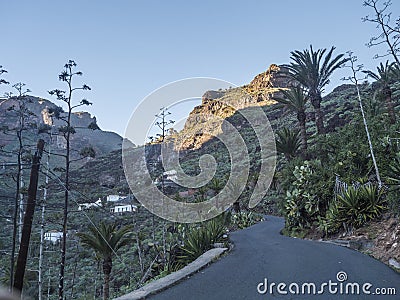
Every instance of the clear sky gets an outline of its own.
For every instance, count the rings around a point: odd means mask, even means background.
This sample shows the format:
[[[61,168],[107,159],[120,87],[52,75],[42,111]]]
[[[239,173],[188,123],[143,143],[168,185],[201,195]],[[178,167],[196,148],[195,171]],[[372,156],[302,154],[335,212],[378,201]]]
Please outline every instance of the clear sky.
[[[96,116],[102,129],[116,132],[123,135],[127,122],[136,105],[152,91],[172,81],[196,76],[217,78],[241,85],[250,82],[254,76],[263,71],[272,63],[289,63],[290,51],[306,49],[311,44],[316,48],[337,46],[336,54],[352,49],[366,67],[375,70],[379,61],[371,59],[379,49],[367,48],[365,44],[376,30],[372,24],[362,22],[360,18],[373,12],[362,6],[362,0],[330,0],[208,1],[137,1],[131,0],[99,1],[65,0],[7,1],[3,0],[0,4],[1,26],[0,64],[10,73],[3,77],[12,83],[23,82],[32,90],[32,95],[50,99],[47,90],[64,87],[58,82],[58,74],[68,59],[74,59],[84,74],[82,80],[93,88],[84,96],[95,104],[86,109]],[[341,69],[334,77],[328,91],[342,82],[338,80],[349,72]],[[396,17],[400,11],[400,1],[395,0],[391,9]],[[0,86],[0,94],[9,91],[11,87]]]

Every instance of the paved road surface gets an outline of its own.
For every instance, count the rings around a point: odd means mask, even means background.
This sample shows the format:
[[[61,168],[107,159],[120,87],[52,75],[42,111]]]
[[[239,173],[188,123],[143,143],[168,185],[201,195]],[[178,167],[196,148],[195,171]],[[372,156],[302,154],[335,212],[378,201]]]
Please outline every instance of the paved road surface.
[[[198,273],[170,288],[148,298],[152,300],[191,300],[202,299],[209,300],[216,299],[220,300],[227,299],[387,299],[400,299],[400,275],[379,261],[350,249],[330,244],[286,237],[279,234],[284,225],[283,218],[268,216],[266,221],[241,231],[232,233],[230,237],[235,246],[232,252]],[[271,294],[268,290],[265,294],[258,293],[257,288],[260,282],[265,282],[266,277],[269,286],[273,283],[286,283],[286,288],[282,287],[288,293],[285,295],[279,294],[275,285]],[[317,292],[323,287],[323,293],[312,296],[308,294],[308,286],[304,285],[304,295],[294,295],[296,284],[291,285],[291,293],[288,286],[292,283],[297,283],[301,294],[303,283],[315,283]],[[370,295],[360,293],[359,295],[345,295],[346,285],[351,294],[351,289],[349,283],[358,283],[362,291],[363,283],[371,283],[372,287],[365,286]],[[384,296],[375,294],[375,288],[396,288],[396,296]],[[340,295],[340,285],[336,275],[340,272],[346,272],[347,280],[342,282],[343,291]],[[329,281],[331,281],[331,291],[338,290],[335,295],[329,292]],[[265,285],[259,287],[262,293]],[[312,292],[313,287],[309,285]]]

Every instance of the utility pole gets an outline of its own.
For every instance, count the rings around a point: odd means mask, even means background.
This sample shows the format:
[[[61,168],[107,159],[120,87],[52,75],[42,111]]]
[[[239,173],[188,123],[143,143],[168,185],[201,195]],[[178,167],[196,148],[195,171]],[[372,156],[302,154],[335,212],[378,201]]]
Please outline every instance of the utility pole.
[[[23,281],[27,259],[33,219],[35,208],[36,202],[36,198],[38,182],[40,163],[44,147],[44,140],[40,139],[37,144],[37,150],[34,155],[32,163],[29,186],[28,191],[28,196],[25,215],[24,216],[24,220],[20,246],[18,256],[16,269],[14,279],[14,288],[22,292],[23,286]]]
[[[45,210],[47,199],[47,188],[49,181],[49,162],[51,153],[52,133],[51,131],[50,133],[49,150],[47,154],[46,167],[46,173],[44,191],[43,196],[41,215],[41,222],[40,239],[39,260],[38,287],[38,300],[42,300],[42,288],[43,284],[42,280],[43,264],[43,252],[44,238],[45,216]],[[51,125],[53,124],[48,124]]]
[[[41,206],[42,206],[41,215],[41,223],[40,238],[39,259],[39,263],[38,284],[38,292],[39,294],[37,299],[42,300],[42,274],[43,266],[42,268],[43,262],[43,252],[44,236],[45,216],[45,210],[47,194],[47,189],[45,186],[44,191],[43,200]],[[46,174],[46,181],[45,183],[47,187],[48,181],[48,174]],[[48,158],[46,164],[48,168]]]
[[[47,296],[47,300],[49,300],[50,296],[51,279],[51,268],[50,266],[48,273],[48,281]]]
[[[21,164],[20,167],[20,191],[19,198],[20,196],[19,207],[19,215],[18,234],[18,241],[21,242],[22,232],[23,223],[24,209],[24,196],[21,190],[24,186],[23,173],[23,169]]]

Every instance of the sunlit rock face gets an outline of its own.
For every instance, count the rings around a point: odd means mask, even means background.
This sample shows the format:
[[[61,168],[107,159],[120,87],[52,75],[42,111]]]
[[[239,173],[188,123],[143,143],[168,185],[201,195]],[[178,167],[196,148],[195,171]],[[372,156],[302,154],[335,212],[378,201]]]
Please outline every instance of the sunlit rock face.
[[[248,107],[269,105],[277,103],[271,98],[279,92],[279,88],[284,88],[288,86],[288,79],[281,75],[282,68],[277,65],[272,64],[266,71],[258,75],[247,85],[241,87],[215,91],[206,91],[202,97],[202,101],[201,105],[195,107],[190,114],[182,131],[169,138],[175,142],[175,149],[180,150],[197,149],[213,137],[223,132],[222,124],[222,120],[230,117],[239,109],[244,109]],[[220,118],[219,122],[215,117]]]

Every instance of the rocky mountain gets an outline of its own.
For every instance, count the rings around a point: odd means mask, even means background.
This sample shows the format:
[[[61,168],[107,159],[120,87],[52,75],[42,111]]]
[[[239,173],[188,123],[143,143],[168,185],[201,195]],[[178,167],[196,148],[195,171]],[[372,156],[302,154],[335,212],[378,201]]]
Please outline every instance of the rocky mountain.
[[[205,153],[217,153],[220,168],[216,171],[219,176],[229,171],[229,156],[218,139],[213,137],[222,132],[222,122],[216,123],[212,117],[216,116],[225,119],[236,127],[248,145],[248,150],[256,163],[251,167],[257,169],[257,145],[253,140],[254,133],[251,127],[241,115],[240,111],[256,105],[261,107],[267,116],[274,130],[283,126],[296,127],[297,123],[294,114],[287,112],[270,98],[278,93],[278,89],[288,85],[287,81],[277,74],[280,67],[272,64],[266,71],[256,76],[250,83],[239,88],[232,88],[227,90],[205,91],[201,105],[194,108],[186,122],[183,130],[168,137],[167,141],[175,143],[175,147],[180,153],[181,162],[187,173],[193,175],[198,173],[198,157]],[[130,192],[124,177],[121,159],[121,146],[122,138],[114,133],[88,129],[89,125],[96,124],[96,118],[85,112],[78,112],[73,115],[73,124],[77,131],[72,138],[72,147],[77,148],[90,145],[96,150],[96,158],[76,166],[74,177],[79,178],[83,189],[94,194]],[[357,103],[355,99],[356,93],[354,86],[350,85],[343,85],[334,89],[331,93],[324,97],[323,106],[326,113],[325,118],[328,130],[332,131],[348,122]],[[32,141],[37,141],[37,128],[49,122],[49,110],[56,108],[55,104],[47,100],[35,97],[29,97],[28,106],[33,113],[29,120],[37,126],[30,130],[29,134]],[[1,127],[11,127],[15,125],[16,119],[7,109],[16,103],[11,99],[0,101],[0,121]],[[147,159],[157,161],[160,151],[160,144],[148,144],[146,148]],[[4,149],[11,149],[16,141],[9,141],[9,136],[0,132],[0,143]],[[309,134],[313,134],[314,118],[314,112],[310,108],[307,112],[307,121],[309,129]],[[51,147],[61,152],[64,146],[63,141],[60,137],[52,140]],[[10,157],[0,153],[0,162],[11,161]],[[53,128],[62,125],[61,121],[53,119]],[[212,135],[203,134],[206,128]]]
[[[202,154],[211,153],[216,159],[218,164],[217,175],[222,178],[229,170],[229,154],[224,147],[221,141],[211,135],[206,135],[202,133],[205,129],[217,136],[223,129],[220,123],[215,123],[212,117],[217,116],[225,119],[236,127],[244,139],[248,148],[249,153],[252,159],[252,170],[257,170],[259,163],[259,147],[254,138],[254,133],[250,125],[241,115],[241,111],[255,105],[260,106],[267,116],[274,130],[284,127],[297,127],[296,115],[284,109],[271,99],[272,95],[278,93],[277,89],[288,85],[287,81],[278,76],[279,66],[271,65],[268,70],[256,76],[249,84],[242,87],[225,90],[207,91],[203,94],[201,105],[194,107],[182,130],[167,137],[166,141],[175,144],[175,150],[179,151],[181,165],[187,174],[194,175],[198,174],[198,159]],[[97,158],[76,171],[76,176],[83,179],[87,177],[85,189],[93,193],[100,190],[112,190],[116,193],[122,191],[126,194],[129,190],[124,177],[120,151],[115,151],[106,156]],[[351,120],[352,112],[357,108],[356,91],[354,86],[346,84],[336,88],[329,94],[324,97],[323,105],[325,113],[326,126],[328,131],[334,131]],[[160,143],[146,144],[146,156],[149,161],[157,161],[161,151]],[[307,111],[307,125],[311,136],[315,131],[313,111],[310,107]],[[232,109],[232,106],[240,108],[238,110]],[[96,174],[90,178],[89,174]],[[231,107],[225,103],[230,103]]]
[[[202,97],[202,101],[201,105],[195,107],[189,116],[182,131],[180,131],[177,135],[173,136],[177,150],[198,149],[213,136],[216,136],[222,132],[222,120],[233,116],[237,110],[243,109],[254,106],[268,106],[277,102],[271,98],[279,92],[279,88],[286,88],[289,84],[286,78],[279,75],[282,70],[278,65],[272,64],[266,71],[258,75],[248,84],[241,87],[224,90],[214,91],[206,91]]]
[[[51,149],[56,152],[64,150],[66,146],[65,140],[62,136],[58,134],[58,127],[66,125],[63,121],[52,117],[50,112],[60,108],[49,100],[31,96],[27,96],[20,100],[14,97],[7,99],[0,99],[0,126],[2,130],[0,132],[0,146],[4,151],[0,153],[0,162],[8,162],[13,161],[13,156],[5,153],[16,148],[17,137],[14,129],[18,127],[18,114],[15,112],[19,110],[22,101],[27,114],[26,123],[28,128],[23,134],[26,143],[34,145],[39,137],[39,131],[45,125],[51,126],[51,131],[53,136],[50,140],[48,135],[41,135],[41,137],[46,139],[46,147]],[[115,133],[103,131],[99,129],[96,123],[96,117],[92,116],[87,112],[74,112],[72,116],[72,124],[76,132],[71,135],[71,148],[77,150],[73,152],[79,153],[80,149],[87,147],[93,147],[97,156],[102,156],[121,148],[122,137]]]

